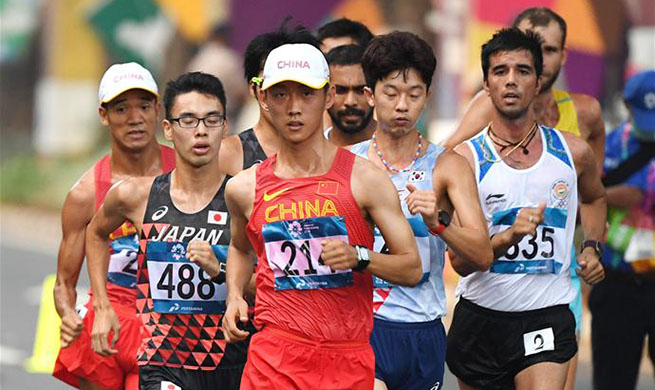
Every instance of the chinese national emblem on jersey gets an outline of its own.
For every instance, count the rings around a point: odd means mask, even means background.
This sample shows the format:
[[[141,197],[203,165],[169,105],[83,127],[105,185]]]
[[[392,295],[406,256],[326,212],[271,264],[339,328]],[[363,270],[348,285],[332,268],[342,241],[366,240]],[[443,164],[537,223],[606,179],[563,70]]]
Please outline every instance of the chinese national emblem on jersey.
[[[570,186],[568,182],[564,179],[559,179],[552,183],[550,194],[550,202],[553,207],[563,209],[567,208],[569,195],[570,195]]]

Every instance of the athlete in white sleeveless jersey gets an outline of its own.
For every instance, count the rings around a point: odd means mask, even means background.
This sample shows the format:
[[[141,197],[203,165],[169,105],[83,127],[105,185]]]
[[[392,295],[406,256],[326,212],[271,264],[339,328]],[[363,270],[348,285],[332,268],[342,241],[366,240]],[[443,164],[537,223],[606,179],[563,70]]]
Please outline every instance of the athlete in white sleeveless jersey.
[[[477,162],[475,169],[480,201],[491,237],[514,224],[518,211],[525,207],[534,208],[546,204],[543,215],[543,221],[536,229],[536,235],[527,235],[518,243],[511,246],[504,255],[498,257],[488,272],[476,272],[461,279],[455,294],[488,309],[511,312],[534,310],[562,304],[569,305],[575,295],[569,272],[578,199],[577,192],[577,176],[570,151],[560,132],[544,126],[538,126],[542,141],[541,158],[528,169],[516,169],[502,161],[500,155],[490,143],[488,128],[480,135],[466,143]]]
[[[579,275],[589,284],[599,282],[604,277],[598,242],[603,235],[606,211],[604,191],[593,152],[587,143],[579,138],[536,123],[531,105],[541,86],[543,62],[538,35],[513,28],[500,30],[482,48],[482,66],[484,74],[484,87],[494,106],[493,119],[481,135],[458,146],[455,150],[466,158],[475,171],[480,202],[486,219],[495,260],[488,271],[458,270],[468,275],[460,280],[456,293],[459,298],[449,331],[446,361],[451,371],[458,377],[460,389],[500,389],[509,388],[539,390],[564,389],[569,361],[577,351],[574,317],[568,306],[575,294],[570,275],[572,246],[578,200],[586,242],[577,260],[580,266]]]

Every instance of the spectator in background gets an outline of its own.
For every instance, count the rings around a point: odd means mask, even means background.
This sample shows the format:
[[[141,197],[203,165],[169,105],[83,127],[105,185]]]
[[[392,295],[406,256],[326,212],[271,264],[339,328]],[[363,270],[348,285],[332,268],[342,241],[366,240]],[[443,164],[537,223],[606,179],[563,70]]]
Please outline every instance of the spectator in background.
[[[645,338],[648,334],[648,346],[651,362],[655,361],[655,144],[655,71],[651,70],[634,75],[626,84],[623,93],[624,99],[630,114],[628,119],[607,135],[604,166],[609,220],[610,225],[607,243],[602,260],[606,270],[606,280],[592,288],[589,299],[592,321],[593,377],[594,389],[635,389]]]
[[[236,120],[245,99],[248,93],[247,89],[239,77],[234,77],[242,72],[242,61],[240,55],[229,46],[229,26],[223,22],[215,26],[211,32],[207,42],[202,45],[197,53],[190,61],[187,67],[187,72],[192,72],[199,71],[213,75],[220,79],[223,83],[227,100],[231,103],[226,114],[230,120]]]
[[[344,45],[357,44],[365,48],[373,37],[373,35],[370,31],[364,24],[346,18],[342,18],[330,22],[319,28],[317,32],[317,37],[321,44],[321,49],[325,55],[331,50],[336,47]]]

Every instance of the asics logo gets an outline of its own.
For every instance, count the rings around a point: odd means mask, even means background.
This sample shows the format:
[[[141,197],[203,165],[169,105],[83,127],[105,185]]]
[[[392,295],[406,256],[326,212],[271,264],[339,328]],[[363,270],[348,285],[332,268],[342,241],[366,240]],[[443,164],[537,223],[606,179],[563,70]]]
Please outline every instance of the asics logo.
[[[274,199],[283,193],[290,189],[291,188],[285,188],[278,191],[268,194],[266,191],[263,196],[263,200],[266,202],[270,201]]]
[[[153,221],[157,221],[159,220],[167,214],[168,208],[167,206],[161,206],[152,214],[151,218]]]

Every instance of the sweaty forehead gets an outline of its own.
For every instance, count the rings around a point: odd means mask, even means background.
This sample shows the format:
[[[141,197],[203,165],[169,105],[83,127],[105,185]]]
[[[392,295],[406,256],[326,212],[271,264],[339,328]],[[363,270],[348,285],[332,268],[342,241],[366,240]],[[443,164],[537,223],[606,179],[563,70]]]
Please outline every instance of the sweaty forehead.
[[[330,66],[330,78],[333,83],[339,83],[340,81],[344,82],[349,80],[351,81],[358,80],[364,82],[365,78],[364,73],[362,67],[358,63],[353,65],[336,65]]]
[[[323,53],[327,53],[331,50],[339,46],[349,45],[356,44],[355,40],[349,36],[343,36],[341,37],[329,37],[324,39],[321,43],[321,49]]]
[[[530,52],[526,50],[522,49],[520,50],[504,51],[500,51],[493,54],[490,58],[490,67],[504,65],[513,66],[511,65],[527,64],[531,66],[533,65],[532,56]]]
[[[170,113],[174,116],[182,114],[188,114],[205,115],[211,112],[216,112],[223,115],[223,108],[219,99],[213,95],[205,94],[195,91],[179,94],[175,99]]]
[[[396,88],[405,89],[421,88],[426,89],[426,84],[421,77],[417,70],[413,68],[402,70],[397,70],[393,71],[383,78],[377,82],[382,84],[382,86],[391,86]]]

